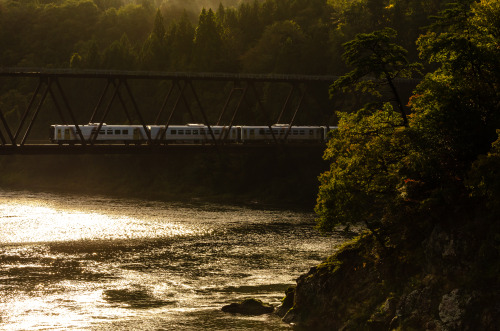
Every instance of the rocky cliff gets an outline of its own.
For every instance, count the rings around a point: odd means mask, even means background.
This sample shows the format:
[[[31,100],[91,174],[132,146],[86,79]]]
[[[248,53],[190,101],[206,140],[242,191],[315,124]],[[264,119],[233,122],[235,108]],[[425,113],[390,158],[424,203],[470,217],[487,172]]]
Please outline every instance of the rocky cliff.
[[[335,254],[299,278],[295,289],[289,289],[282,305],[277,311],[286,323],[291,323],[297,326],[317,330],[497,330],[500,323],[499,240],[494,231],[480,232],[462,227],[445,228],[437,226],[418,244],[403,240],[399,247],[384,248],[367,232],[344,246]],[[484,230],[485,224],[477,226]]]

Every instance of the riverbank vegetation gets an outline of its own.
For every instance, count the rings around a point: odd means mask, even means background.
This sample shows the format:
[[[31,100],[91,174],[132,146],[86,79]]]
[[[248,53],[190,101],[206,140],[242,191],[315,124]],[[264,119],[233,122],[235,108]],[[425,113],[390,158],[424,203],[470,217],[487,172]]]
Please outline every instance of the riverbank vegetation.
[[[333,134],[324,156],[331,162],[330,170],[323,173],[316,207],[319,227],[327,232],[340,224],[347,225],[363,221],[369,231],[299,279],[294,295],[296,301],[284,317],[286,321],[323,329],[418,330],[495,330],[499,321],[500,252],[499,203],[500,83],[500,3],[491,0],[473,1],[464,0],[453,3],[438,15],[417,41],[421,58],[437,69],[427,74],[416,90],[410,102],[411,111],[406,122],[399,109],[382,100],[368,104],[357,112],[340,114],[339,130]],[[381,69],[371,74],[386,83],[393,69],[409,62],[394,51],[395,45],[387,42],[395,37],[391,30],[380,30],[374,33],[360,35],[346,45],[346,56],[356,68],[331,87],[335,89],[347,81],[351,87],[359,87],[355,73],[374,60]],[[391,56],[382,55],[389,47]]]

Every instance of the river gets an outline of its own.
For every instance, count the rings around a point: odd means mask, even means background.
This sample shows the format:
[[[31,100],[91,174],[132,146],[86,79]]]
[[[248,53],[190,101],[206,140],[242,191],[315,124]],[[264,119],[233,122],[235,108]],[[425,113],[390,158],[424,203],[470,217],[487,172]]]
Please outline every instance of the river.
[[[270,208],[225,205],[195,201],[187,203],[154,201],[87,196],[75,196],[0,190],[0,328],[6,330],[286,330],[291,328],[274,315],[248,316],[227,314],[221,311],[222,306],[248,298],[256,298],[275,306],[279,305],[287,287],[294,284],[297,277],[329,255],[346,239],[341,236],[323,237],[314,228],[314,215],[310,213]]]

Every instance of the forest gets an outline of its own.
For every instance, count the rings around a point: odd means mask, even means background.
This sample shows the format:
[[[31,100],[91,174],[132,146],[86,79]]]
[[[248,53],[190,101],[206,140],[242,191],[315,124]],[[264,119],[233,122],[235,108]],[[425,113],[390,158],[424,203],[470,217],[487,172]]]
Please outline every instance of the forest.
[[[353,0],[312,0],[221,1],[213,7],[201,7],[208,4],[202,1],[143,0],[134,2],[118,0],[0,0],[0,66],[5,67],[36,67],[179,71],[326,74],[341,74],[345,69],[341,56],[343,51],[341,45],[359,33],[372,31],[384,27],[391,27],[400,32],[398,38],[402,45],[410,51],[410,57],[416,60],[417,54],[414,43],[419,33],[419,28],[429,23],[428,17],[443,7],[444,0],[421,1]]]

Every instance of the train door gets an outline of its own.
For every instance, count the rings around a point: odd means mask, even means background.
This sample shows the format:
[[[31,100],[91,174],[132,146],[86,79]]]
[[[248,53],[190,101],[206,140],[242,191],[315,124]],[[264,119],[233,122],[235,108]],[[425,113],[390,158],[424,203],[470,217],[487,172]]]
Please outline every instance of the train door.
[[[242,140],[242,132],[241,127],[237,127],[235,128],[236,132],[236,140],[237,142],[241,142]]]
[[[139,128],[134,128],[133,133],[133,140],[138,141],[141,139],[140,131]]]

